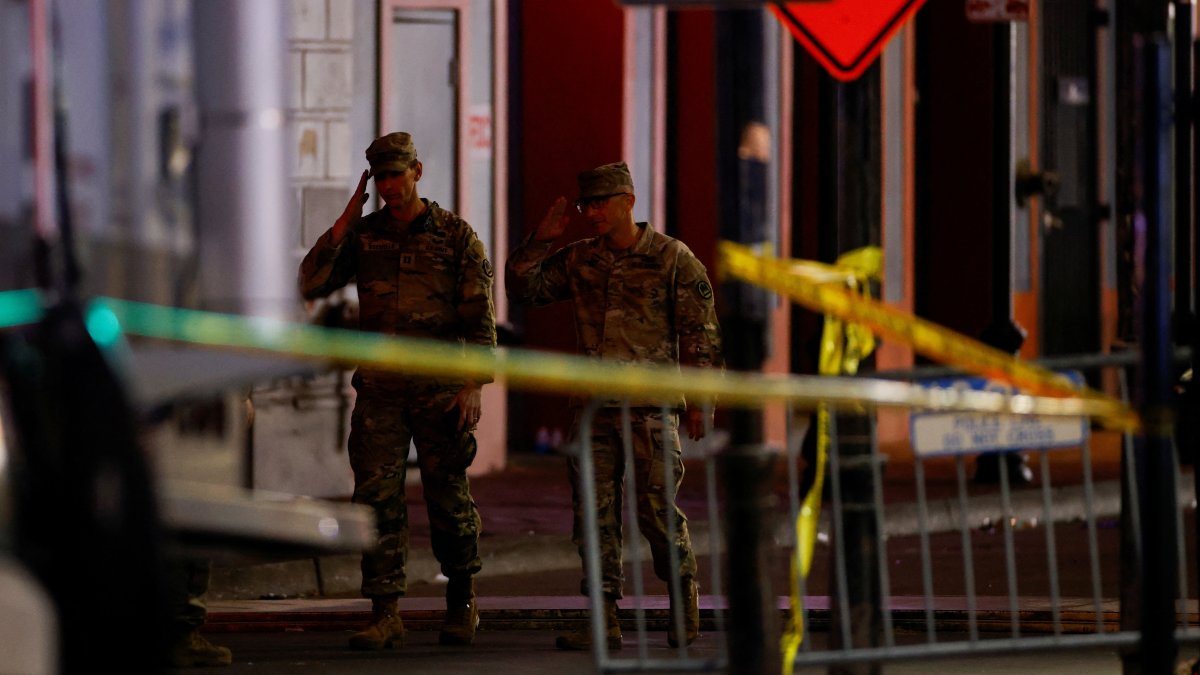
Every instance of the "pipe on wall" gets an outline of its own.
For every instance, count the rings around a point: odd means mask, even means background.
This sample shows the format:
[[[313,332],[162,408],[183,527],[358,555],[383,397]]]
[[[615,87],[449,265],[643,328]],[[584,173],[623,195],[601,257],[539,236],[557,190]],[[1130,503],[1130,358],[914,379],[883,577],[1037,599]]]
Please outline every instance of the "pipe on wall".
[[[285,98],[287,56],[285,3],[208,0],[194,4],[194,37],[201,136],[197,154],[197,229],[200,259],[200,303],[205,309],[287,319],[296,307],[295,268],[288,255],[295,246],[288,189]]]

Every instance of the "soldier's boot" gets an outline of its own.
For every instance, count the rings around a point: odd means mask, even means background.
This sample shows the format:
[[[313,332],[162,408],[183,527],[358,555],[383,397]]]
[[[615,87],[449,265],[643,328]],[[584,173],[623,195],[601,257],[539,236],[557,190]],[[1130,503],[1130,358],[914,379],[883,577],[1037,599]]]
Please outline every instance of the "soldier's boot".
[[[691,645],[699,635],[699,620],[698,601],[699,597],[698,584],[690,577],[683,577],[681,585],[683,597],[682,608],[680,608],[675,597],[671,597],[671,610],[668,620],[668,644],[672,647],[678,647],[680,642],[677,633],[675,617],[678,610],[682,609],[684,622],[684,645]]]
[[[622,648],[622,635],[618,617],[618,608],[615,599],[606,597],[604,601],[604,618],[605,616],[607,646],[609,650],[618,650]],[[578,629],[561,634],[556,639],[556,647],[565,650],[587,650],[592,648],[592,635],[590,621],[588,624]]]
[[[215,645],[201,635],[198,629],[192,631],[174,644],[169,651],[167,660],[170,667],[177,668],[228,666],[232,663],[232,654],[229,648]]]
[[[473,577],[469,576],[450,577],[447,587],[446,594],[447,610],[438,641],[443,645],[472,645],[479,622],[479,614]]]
[[[392,595],[372,598],[372,607],[373,613],[372,620],[365,629],[352,635],[349,639],[349,646],[354,649],[367,650],[377,650],[402,646],[405,638],[405,630],[398,612],[398,596]]]

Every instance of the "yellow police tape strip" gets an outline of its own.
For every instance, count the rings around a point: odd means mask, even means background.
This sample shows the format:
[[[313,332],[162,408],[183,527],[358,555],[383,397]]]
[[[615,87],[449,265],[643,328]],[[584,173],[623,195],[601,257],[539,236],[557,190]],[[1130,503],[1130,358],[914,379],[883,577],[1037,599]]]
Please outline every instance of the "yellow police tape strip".
[[[829,435],[830,412],[823,404],[818,410],[816,431],[818,435],[814,480],[800,508],[795,525],[796,547],[792,557],[789,600],[791,612],[781,642],[783,657],[783,672],[787,675],[793,674],[796,656],[802,644],[805,632],[803,596],[801,592],[801,579],[808,579],[815,547],[826,463],[830,440]]]
[[[823,487],[825,466],[832,441],[830,434],[831,412],[826,405],[818,405],[815,431],[817,435],[814,482],[805,496],[795,522],[796,545],[790,570],[789,619],[781,640],[783,671],[786,675],[792,675],[796,657],[805,636],[804,607],[801,581],[807,579],[814,553]],[[874,335],[864,326],[826,315],[823,325],[817,372],[827,376],[850,375],[857,373],[859,364],[873,352],[875,347]],[[833,267],[810,261],[797,261],[792,270],[803,267],[807,277],[818,283],[839,286],[860,300],[870,300],[870,282],[879,280],[882,269],[882,251],[877,247],[865,247],[841,254]]]
[[[233,349],[268,352],[307,359],[391,370],[413,375],[476,378],[503,377],[513,387],[580,394],[672,400],[681,394],[700,400],[716,398],[723,405],[758,407],[769,401],[789,401],[812,408],[822,401],[836,407],[866,404],[919,409],[1099,417],[1114,413],[1108,402],[941,388],[929,389],[905,383],[873,379],[812,376],[768,376],[752,373],[721,372],[711,369],[617,364],[584,357],[530,350],[500,349],[455,345],[441,341],[378,335],[352,330],[325,328],[271,319],[248,317],[166,307],[110,298],[96,300],[111,310],[125,332],[134,335]]]
[[[443,376],[486,379],[495,374],[517,388],[622,398],[673,400],[681,394],[699,400],[717,399],[722,405],[756,408],[773,401],[788,401],[810,409],[823,402],[836,408],[864,405],[930,410],[1112,418],[1123,409],[1106,400],[1048,397],[946,388],[926,388],[906,383],[876,379],[721,372],[711,369],[603,362],[597,359],[542,351],[461,346],[440,341],[382,335],[275,320],[176,308],[105,297],[95,299],[89,312],[106,309],[125,334],[205,345],[213,348],[272,353],[311,361],[365,366],[420,376]],[[0,306],[11,295],[0,293]]]
[[[906,344],[919,353],[939,361],[988,378],[1008,383],[1037,395],[1075,397],[1085,400],[1106,411],[1096,417],[1103,424],[1112,429],[1131,430],[1138,426],[1138,415],[1121,401],[1094,390],[1078,387],[1061,375],[1011,356],[946,328],[873,300],[850,293],[825,279],[816,279],[791,261],[757,254],[749,247],[722,241],[719,248],[719,268],[723,277],[738,279],[777,292],[815,311],[865,326],[881,336]],[[1030,409],[1021,412],[1038,414],[1042,412]]]
[[[751,248],[722,241],[721,248],[721,272],[781,293],[816,311],[825,312],[818,371],[824,375],[855,374],[860,362],[875,349],[871,329],[913,347],[916,351],[978,373],[1046,393],[1074,395],[1101,400],[1109,398],[1098,392],[1080,389],[1056,373],[1020,361],[1004,353],[938,326],[874,301],[869,295],[870,281],[878,280],[883,266],[879,247],[867,247],[843,254],[833,266],[810,261],[781,260],[757,253]],[[807,579],[814,553],[825,467],[830,445],[830,410],[821,404],[816,417],[817,449],[815,482],[806,495],[795,523],[796,544],[790,571],[790,618],[780,642],[784,675],[792,675],[796,656],[803,643],[805,628],[801,579]],[[1136,422],[1136,416],[1118,401],[1108,399],[1123,408],[1118,417],[1107,419],[1108,425],[1120,427]]]

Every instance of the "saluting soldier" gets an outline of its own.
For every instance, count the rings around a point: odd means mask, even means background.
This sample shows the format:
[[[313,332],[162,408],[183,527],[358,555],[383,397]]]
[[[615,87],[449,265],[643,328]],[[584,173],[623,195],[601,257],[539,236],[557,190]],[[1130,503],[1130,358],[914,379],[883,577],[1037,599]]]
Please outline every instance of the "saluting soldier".
[[[355,479],[353,502],[373,506],[378,526],[377,548],[362,555],[362,595],[372,599],[373,615],[369,626],[349,638],[351,648],[380,649],[404,644],[404,628],[397,612],[397,598],[405,593],[408,525],[405,495],[406,463],[410,441],[414,442],[432,531],[432,549],[447,580],[447,612],[440,636],[441,644],[471,644],[479,620],[473,578],[482,566],[477,547],[481,521],[465,472],[477,454],[474,432],[481,413],[482,382],[446,377],[428,378],[359,367],[351,381],[357,393],[347,451]],[[357,281],[360,329],[379,333],[445,340],[493,347],[496,340],[492,269],[484,247],[467,221],[417,194],[423,168],[409,133],[399,132],[376,138],[365,151],[369,169],[365,170],[343,213],[307,254],[300,267],[299,282],[304,299],[323,297],[353,280]],[[372,178],[386,207],[363,217],[368,178]]]
[[[573,304],[579,349],[586,355],[620,363],[679,364],[721,368],[720,335],[711,286],[704,267],[683,242],[655,231],[646,223],[633,221],[635,198],[630,171],[623,161],[583,172],[578,176],[579,196],[574,205],[598,235],[569,244],[551,254],[552,243],[563,233],[567,222],[565,197],[557,199],[537,228],[512,253],[505,268],[508,294],[512,301],[538,306],[569,299]],[[697,572],[686,517],[669,496],[676,494],[684,476],[679,441],[679,411],[684,411],[688,435],[695,440],[705,436],[704,410],[700,401],[685,402],[681,396],[664,418],[660,400],[631,401],[632,439],[639,528],[650,544],[656,576],[668,583],[674,574],[681,578],[682,598],[671,597],[672,610],[684,612],[687,645],[695,639],[699,630]],[[596,414],[590,439],[595,468],[601,554],[601,577],[609,649],[620,649],[622,636],[617,618],[617,601],[623,593],[621,505],[622,477],[626,469],[621,434],[621,401],[607,399]],[[573,540],[584,556],[579,463],[573,457],[568,464],[573,493],[574,519]],[[555,643],[561,649],[586,649],[591,647],[591,633],[587,629],[561,634]],[[669,464],[674,478],[671,492],[664,476],[664,445],[670,448]],[[678,527],[674,542],[668,539],[666,514],[673,509]],[[667,642],[674,647],[681,642],[671,621]],[[670,563],[671,547],[678,553],[679,568],[673,570]],[[588,581],[585,577],[580,589],[586,595]],[[579,435],[578,411],[573,434]]]

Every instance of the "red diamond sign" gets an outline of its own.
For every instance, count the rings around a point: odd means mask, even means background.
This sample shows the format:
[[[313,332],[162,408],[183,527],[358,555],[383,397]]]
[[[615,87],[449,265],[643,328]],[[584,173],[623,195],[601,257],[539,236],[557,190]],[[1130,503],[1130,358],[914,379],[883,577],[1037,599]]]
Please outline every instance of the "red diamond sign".
[[[835,78],[845,81],[854,80],[873,63],[888,40],[920,7],[926,0],[830,0],[826,2],[785,2],[770,5],[778,18],[788,27],[793,35]]]

